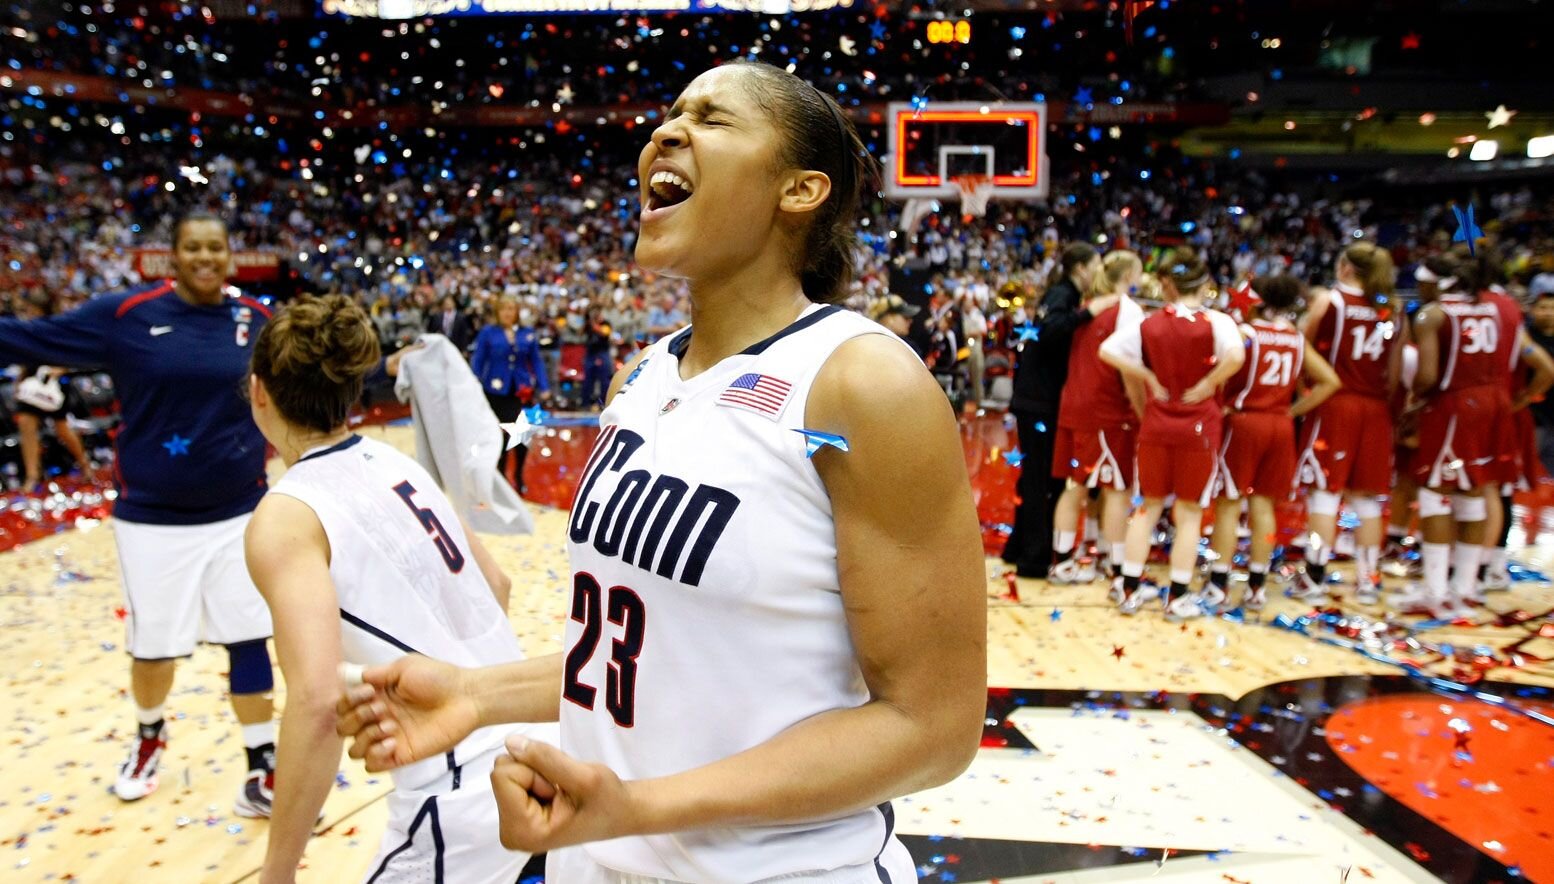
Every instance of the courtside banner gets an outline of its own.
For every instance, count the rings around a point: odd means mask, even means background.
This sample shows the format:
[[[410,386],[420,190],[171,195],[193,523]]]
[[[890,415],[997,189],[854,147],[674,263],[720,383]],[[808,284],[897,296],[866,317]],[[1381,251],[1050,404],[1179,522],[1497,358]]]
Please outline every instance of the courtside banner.
[[[252,282],[273,281],[279,277],[280,261],[277,253],[263,251],[240,251],[232,253],[236,271],[230,281],[239,282]],[[174,278],[170,249],[136,249],[135,254],[135,269],[143,279]]]

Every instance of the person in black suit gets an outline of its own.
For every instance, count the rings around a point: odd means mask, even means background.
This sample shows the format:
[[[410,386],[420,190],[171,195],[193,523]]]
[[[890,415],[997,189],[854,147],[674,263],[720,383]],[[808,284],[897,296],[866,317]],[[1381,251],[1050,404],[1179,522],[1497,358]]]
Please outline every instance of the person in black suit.
[[[441,334],[448,338],[459,351],[467,353],[475,335],[470,318],[463,311],[459,310],[454,296],[448,295],[443,298],[439,310],[429,312],[425,328],[428,332]]]
[[[1066,480],[1053,476],[1054,443],[1060,399],[1067,374],[1069,351],[1074,331],[1094,317],[1082,298],[1103,264],[1096,250],[1084,242],[1073,242],[1062,251],[1056,276],[1041,301],[1039,327],[1035,336],[1022,335],[1017,339],[1018,353],[1010,412],[1016,419],[1020,453],[1024,454],[1017,486],[1019,498],[1013,528],[1002,554],[1004,561],[1015,565],[1018,576],[1045,578],[1053,558],[1054,510]]]

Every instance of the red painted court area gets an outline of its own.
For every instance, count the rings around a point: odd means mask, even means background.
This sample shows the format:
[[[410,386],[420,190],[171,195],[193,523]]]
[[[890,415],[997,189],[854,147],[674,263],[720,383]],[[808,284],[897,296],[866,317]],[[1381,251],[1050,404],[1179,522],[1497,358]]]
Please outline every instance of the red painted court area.
[[[1554,881],[1554,810],[1548,798],[1554,791],[1554,728],[1474,699],[1465,701],[1424,694],[1367,698],[1347,705],[1334,714],[1327,724],[1326,742],[1355,771],[1390,796],[1508,866],[1520,868],[1526,880]],[[1554,712],[1554,707],[1526,703],[1529,708],[1546,715]]]

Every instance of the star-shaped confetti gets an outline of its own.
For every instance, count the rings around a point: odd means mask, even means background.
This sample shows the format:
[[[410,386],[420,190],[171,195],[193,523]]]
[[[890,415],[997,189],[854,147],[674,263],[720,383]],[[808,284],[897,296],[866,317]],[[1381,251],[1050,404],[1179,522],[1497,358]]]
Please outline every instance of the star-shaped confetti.
[[[1025,456],[1017,448],[1002,455],[1010,467],[1019,467]]]
[[[1488,128],[1491,129],[1508,125],[1511,121],[1512,117],[1516,115],[1519,111],[1512,110],[1508,110],[1505,105],[1501,104],[1491,111],[1484,114],[1488,120]]]
[[[1462,242],[1467,244],[1471,255],[1476,255],[1476,243],[1478,239],[1483,237],[1483,231],[1476,223],[1474,216],[1474,207],[1470,204],[1465,211],[1460,207],[1453,204],[1452,209],[1458,223],[1458,228],[1453,237],[1453,242]]]
[[[1421,35],[1415,32],[1411,32],[1402,36],[1401,41],[1401,48],[1404,50],[1415,50],[1420,49]]]
[[[846,439],[840,435],[805,429],[796,429],[793,431],[804,436],[806,443],[806,457],[811,458],[824,447],[831,446],[843,452],[847,452],[851,450]]]
[[[192,440],[182,437],[176,433],[167,441],[161,444],[167,449],[169,456],[174,457],[188,454],[191,441]]]
[[[1060,621],[1062,617],[1062,613],[1060,609],[1054,608],[1049,615],[1049,620],[1055,623]]]
[[[1091,89],[1087,87],[1080,87],[1075,94],[1075,103],[1082,106],[1087,106],[1093,104],[1093,94]]]
[[[556,91],[556,98],[559,103],[566,104],[570,104],[573,100],[575,93],[569,83],[565,83]]]
[[[499,424],[506,436],[505,450],[511,450],[522,444],[526,444],[535,431],[535,427],[529,421],[526,413],[521,412],[512,422]]]
[[[852,38],[844,35],[839,38],[839,49],[845,56],[857,56],[856,41]]]
[[[1110,654],[1119,661],[1125,656],[1125,650],[1123,646],[1114,646]]]
[[[523,410],[523,416],[529,423],[535,427],[543,425],[550,418],[550,413],[546,411],[539,405],[535,405]]]
[[[870,26],[871,39],[877,42],[883,41],[886,35],[886,28],[882,22],[874,21]]]
[[[1027,323],[1016,327],[1019,342],[1035,341],[1039,340],[1040,332],[1040,328],[1033,324]]]

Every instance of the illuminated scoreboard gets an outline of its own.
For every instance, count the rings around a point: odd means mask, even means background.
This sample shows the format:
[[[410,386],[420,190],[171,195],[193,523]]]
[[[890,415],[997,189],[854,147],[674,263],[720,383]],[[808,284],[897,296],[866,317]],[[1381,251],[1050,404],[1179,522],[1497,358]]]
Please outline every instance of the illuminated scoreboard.
[[[954,21],[941,20],[929,21],[926,26],[927,41],[931,44],[970,44],[972,37],[972,26],[969,20],[962,19]]]

